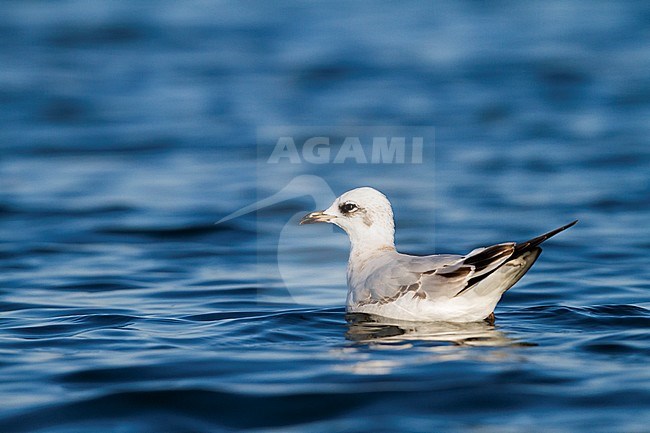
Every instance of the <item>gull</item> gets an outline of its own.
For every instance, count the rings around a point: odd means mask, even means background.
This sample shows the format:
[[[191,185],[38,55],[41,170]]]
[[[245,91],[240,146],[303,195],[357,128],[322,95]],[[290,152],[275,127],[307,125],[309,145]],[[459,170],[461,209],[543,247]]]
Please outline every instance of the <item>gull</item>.
[[[311,212],[302,218],[299,224],[330,223],[343,229],[349,236],[351,247],[347,270],[347,280],[348,290],[346,308],[348,313],[364,313],[393,319],[423,322],[473,322],[485,320],[494,321],[493,311],[504,293],[518,281],[531,267],[541,252],[540,243],[574,225],[578,220],[522,243],[508,242],[475,249],[464,255],[444,254],[421,256],[408,255],[397,252],[394,243],[394,220],[391,204],[384,194],[370,187],[362,187],[343,193],[326,210]]]

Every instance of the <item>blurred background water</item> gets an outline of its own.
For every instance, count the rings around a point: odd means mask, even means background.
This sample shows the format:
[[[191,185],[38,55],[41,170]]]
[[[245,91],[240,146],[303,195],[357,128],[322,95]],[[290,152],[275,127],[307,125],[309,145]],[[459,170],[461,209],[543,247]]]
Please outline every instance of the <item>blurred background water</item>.
[[[314,431],[647,432],[650,424],[650,291],[647,254],[650,247],[650,8],[646,2],[407,2],[35,1],[6,0],[0,14],[0,426],[2,432]],[[490,243],[524,240],[579,217],[580,224],[549,242],[535,268],[498,304],[496,325],[378,323],[344,315],[346,236],[328,227],[295,227],[296,217],[326,203],[330,196],[360,185],[371,185],[387,193],[395,206],[398,248],[407,253],[462,252]],[[281,126],[289,131],[324,128],[336,136],[361,125],[369,135],[386,127],[432,131],[421,164],[271,164],[267,161],[277,139],[267,128]],[[215,226],[214,221],[280,191],[277,203]]]

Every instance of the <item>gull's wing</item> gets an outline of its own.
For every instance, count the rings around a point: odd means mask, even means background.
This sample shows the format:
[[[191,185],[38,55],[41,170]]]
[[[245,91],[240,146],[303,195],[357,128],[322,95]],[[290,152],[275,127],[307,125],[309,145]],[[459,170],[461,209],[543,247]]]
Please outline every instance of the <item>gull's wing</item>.
[[[370,289],[370,293],[365,294],[372,300],[382,302],[391,301],[410,292],[415,297],[434,299],[443,297],[450,298],[463,290],[472,279],[490,273],[504,263],[513,253],[515,249],[515,243],[507,243],[484,248],[477,249],[465,256],[455,255],[438,255],[418,257],[395,253],[374,261],[372,269],[368,269],[369,275],[366,281],[365,287]]]
[[[438,255],[418,257],[395,253],[386,256],[374,262],[365,285],[370,291],[365,295],[375,302],[389,302],[407,294],[424,299],[451,298],[458,296],[475,286],[509,261],[514,261],[525,255],[526,268],[502,291],[507,290],[527,271],[539,254],[537,250],[532,255],[526,254],[538,249],[541,243],[558,233],[574,225],[577,221],[564,226],[522,243],[508,242],[474,250],[464,256],[454,255]]]
[[[515,243],[504,243],[474,250],[454,263],[422,272],[415,286],[411,288],[419,297],[432,299],[441,298],[453,298],[500,267],[512,256],[515,250]]]
[[[422,274],[421,282],[422,290],[430,297],[444,297],[451,298],[459,295],[491,274],[512,258],[516,248],[516,244],[511,242],[496,245],[472,251],[458,263],[452,266],[436,270],[432,273],[426,272]]]

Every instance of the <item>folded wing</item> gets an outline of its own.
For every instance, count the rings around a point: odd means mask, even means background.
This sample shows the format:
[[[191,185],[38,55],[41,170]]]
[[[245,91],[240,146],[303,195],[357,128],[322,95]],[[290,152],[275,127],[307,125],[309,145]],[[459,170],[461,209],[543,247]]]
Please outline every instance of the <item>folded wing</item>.
[[[374,261],[371,269],[364,269],[367,276],[362,290],[354,294],[360,303],[384,304],[405,296],[433,301],[437,299],[450,299],[474,291],[499,294],[503,293],[518,281],[530,268],[541,252],[540,244],[556,234],[574,225],[577,221],[564,226],[522,243],[508,242],[474,250],[464,256],[456,255],[437,255],[418,257],[396,253],[387,255]]]
[[[400,291],[404,293],[412,292],[414,296],[431,299],[456,297],[476,287],[480,283],[498,271],[503,275],[503,285],[495,284],[496,290],[506,291],[522,277],[532,265],[541,251],[539,245],[551,237],[567,229],[578,222],[573,222],[527,241],[520,243],[504,243],[474,250],[465,256],[459,256],[456,261],[437,266],[421,272],[417,273],[418,277],[416,281],[400,286]],[[506,272],[501,272],[501,268],[507,264],[516,269]]]

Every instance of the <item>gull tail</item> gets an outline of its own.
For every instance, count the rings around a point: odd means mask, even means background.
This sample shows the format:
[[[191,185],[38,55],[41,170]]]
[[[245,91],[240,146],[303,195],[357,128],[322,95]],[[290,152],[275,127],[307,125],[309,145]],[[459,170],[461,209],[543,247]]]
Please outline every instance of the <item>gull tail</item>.
[[[499,297],[521,279],[533,265],[543,250],[538,246],[553,236],[575,225],[578,221],[576,220],[568,224],[524,242],[515,244],[511,243],[501,244],[489,247],[478,253],[470,256],[464,261],[480,268],[486,262],[492,262],[484,273],[470,279],[467,284],[456,296],[469,292],[484,296],[493,293],[498,294]]]

